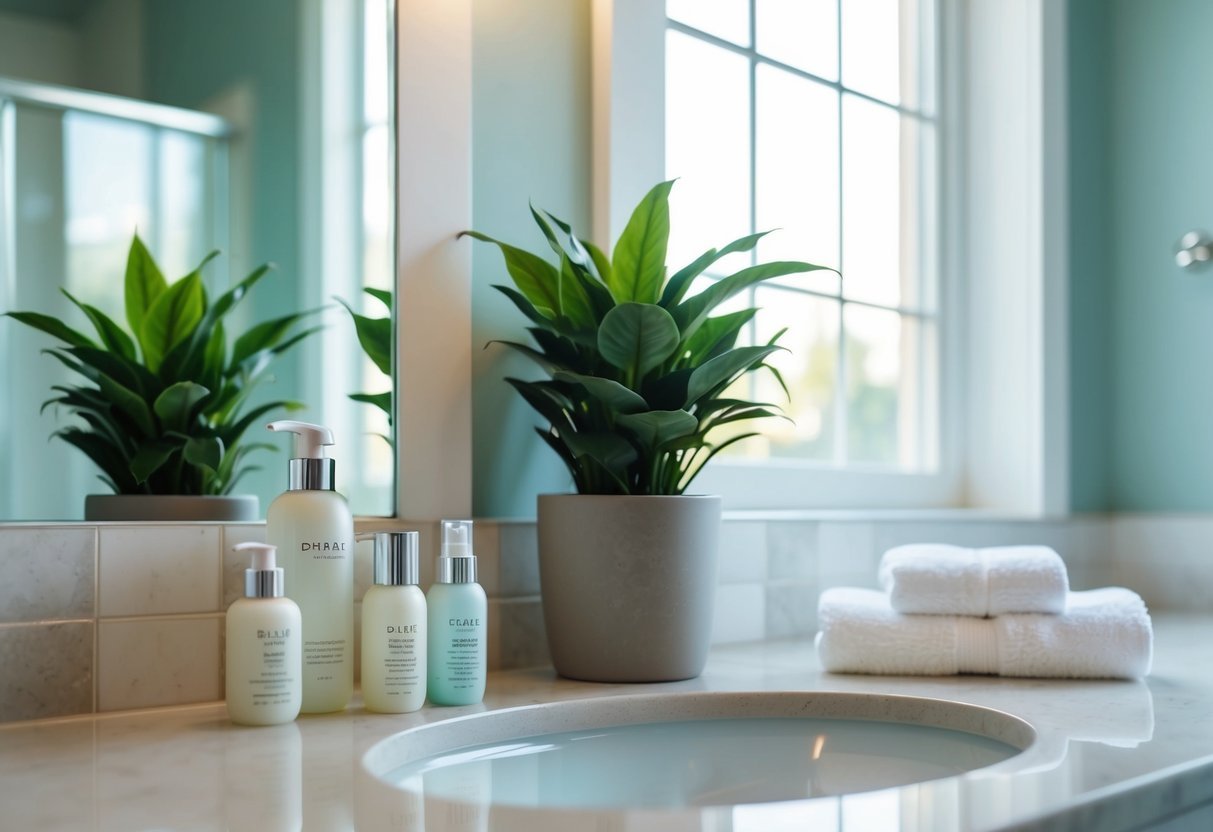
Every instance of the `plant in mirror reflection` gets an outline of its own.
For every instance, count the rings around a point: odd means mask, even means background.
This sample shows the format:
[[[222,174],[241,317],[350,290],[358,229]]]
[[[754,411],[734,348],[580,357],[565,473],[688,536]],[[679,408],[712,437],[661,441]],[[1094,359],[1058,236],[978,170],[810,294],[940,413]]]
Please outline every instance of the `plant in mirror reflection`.
[[[462,234],[499,246],[514,286],[495,285],[532,323],[527,330],[536,346],[511,341],[501,342],[536,362],[550,377],[541,381],[506,379],[549,425],[536,431],[567,465],[579,494],[681,495],[711,458],[733,443],[759,434],[736,427],[755,419],[783,416],[777,405],[750,401],[733,394],[734,384],[751,372],[764,368],[773,374],[786,394],[787,386],[766,359],[778,349],[782,330],[763,345],[737,346],[739,336],[758,310],[749,308],[713,315],[718,306],[751,287],[770,278],[827,268],[799,261],[781,261],[755,265],[703,284],[700,292],[690,294],[691,285],[717,262],[731,253],[751,251],[767,232],[750,235],[708,251],[667,278],[665,261],[670,228],[669,199],[673,181],[656,185],[635,208],[611,255],[575,234],[569,224],[532,206],[531,214],[556,256],[557,264],[473,230]]]
[[[364,353],[385,377],[392,378],[392,327],[391,323],[392,301],[392,291],[366,287],[363,292],[385,305],[388,314],[384,317],[374,318],[357,313],[351,305],[342,298],[335,298],[347,310],[353,321],[357,338]],[[389,428],[392,423],[392,394],[390,390],[379,393],[350,393],[349,398],[354,401],[372,405],[386,414]],[[393,445],[392,437],[379,434],[389,445]]]
[[[255,450],[275,450],[270,443],[241,443],[246,429],[272,411],[302,409],[299,402],[280,400],[249,406],[250,393],[265,379],[272,360],[321,328],[302,328],[302,321],[317,310],[291,314],[254,325],[229,344],[223,321],[249,291],[273,266],[264,264],[210,303],[202,279],[202,268],[219,253],[210,252],[195,270],[170,285],[137,234],[129,250],[124,283],[125,311],[129,332],[97,308],[61,291],[92,322],[95,338],[74,329],[57,318],[35,312],[11,311],[3,314],[59,340],[63,345],[44,350],[85,381],[80,385],[52,385],[56,394],[41,406],[62,406],[84,423],[58,429],[53,435],[83,451],[102,471],[100,477],[118,494],[229,495],[243,475],[257,468],[248,464],[247,456]]]

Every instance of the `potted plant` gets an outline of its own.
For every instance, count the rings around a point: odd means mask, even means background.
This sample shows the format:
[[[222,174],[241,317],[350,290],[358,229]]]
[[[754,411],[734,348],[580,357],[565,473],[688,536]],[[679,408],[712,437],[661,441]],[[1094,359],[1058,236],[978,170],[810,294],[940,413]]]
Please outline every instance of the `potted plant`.
[[[611,255],[577,236],[567,223],[532,207],[532,214],[555,255],[557,264],[472,230],[467,235],[499,246],[514,286],[495,285],[527,318],[533,344],[504,342],[535,361],[549,376],[541,381],[506,379],[548,424],[537,432],[569,468],[577,494],[539,496],[538,510],[541,581],[545,624],[555,666],[563,676],[598,681],[661,681],[695,677],[701,672],[710,640],[721,498],[685,494],[704,464],[727,446],[757,434],[735,431],[739,423],[780,415],[777,407],[737,397],[730,388],[746,374],[767,367],[780,335],[761,345],[737,346],[738,335],[758,310],[750,309],[712,315],[719,305],[745,289],[773,277],[824,268],[801,262],[773,262],[745,268],[690,292],[693,283],[723,256],[752,250],[764,234],[750,235],[705,253],[667,278],[665,264],[670,223],[668,199],[673,181],[655,186],[634,210]]]
[[[86,520],[256,520],[259,514],[256,496],[231,496],[235,486],[249,469],[248,454],[260,449],[274,449],[267,443],[242,443],[245,430],[272,410],[302,408],[294,401],[273,401],[249,407],[249,398],[273,359],[317,330],[298,327],[309,312],[290,314],[254,325],[229,345],[223,319],[272,267],[264,264],[210,303],[203,285],[201,269],[219,253],[210,253],[194,271],[170,284],[137,234],[131,242],[125,274],[125,309],[129,332],[100,310],[62,291],[93,325],[95,339],[52,316],[16,310],[5,315],[60,340],[61,345],[45,350],[82,379],[80,384],[51,386],[55,394],[41,406],[60,405],[82,422],[61,428],[52,435],[78,448],[101,469],[100,477],[114,493],[86,497]]]

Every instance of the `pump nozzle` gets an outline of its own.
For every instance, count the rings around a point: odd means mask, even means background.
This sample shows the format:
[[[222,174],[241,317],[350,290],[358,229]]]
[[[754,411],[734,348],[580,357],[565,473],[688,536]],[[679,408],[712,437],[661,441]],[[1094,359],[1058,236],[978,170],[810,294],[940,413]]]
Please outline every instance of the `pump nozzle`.
[[[249,541],[236,544],[232,548],[236,552],[251,551],[251,567],[245,571],[245,595],[251,598],[278,597],[283,596],[284,570],[276,565],[276,546],[269,544]]]
[[[472,520],[443,520],[442,525],[442,542],[441,557],[466,557],[472,555]]]
[[[324,426],[293,420],[280,420],[266,424],[270,431],[284,431],[294,433],[294,451],[288,465],[288,489],[293,490],[335,490],[335,462],[325,456],[324,447],[335,444],[331,430]]]
[[[321,459],[325,458],[324,446],[331,446],[335,444],[331,430],[324,426],[293,420],[279,420],[267,424],[267,428],[272,431],[283,431],[295,433],[293,459]]]

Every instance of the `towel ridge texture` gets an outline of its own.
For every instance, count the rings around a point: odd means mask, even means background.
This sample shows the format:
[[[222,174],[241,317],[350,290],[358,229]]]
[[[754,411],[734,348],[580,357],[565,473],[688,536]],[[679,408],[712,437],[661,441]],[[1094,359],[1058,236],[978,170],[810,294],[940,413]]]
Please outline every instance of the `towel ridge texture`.
[[[997,616],[1009,613],[1061,613],[1065,608],[1069,586],[1065,565],[1057,552],[1046,546],[1018,546],[972,549],[943,544],[913,544],[896,547],[886,552],[879,566],[879,583],[888,593],[892,609],[902,613],[976,616]]]
[[[888,596],[876,590],[843,587],[826,590],[819,601],[817,651],[824,668],[831,672],[907,675],[949,675],[971,673],[1023,677],[1084,678],[1136,678],[1148,674],[1152,659],[1152,625],[1145,605],[1137,593],[1118,587],[1068,593],[1063,613],[1052,615],[1031,613],[1009,614],[993,618],[940,615],[905,615],[893,609]]]

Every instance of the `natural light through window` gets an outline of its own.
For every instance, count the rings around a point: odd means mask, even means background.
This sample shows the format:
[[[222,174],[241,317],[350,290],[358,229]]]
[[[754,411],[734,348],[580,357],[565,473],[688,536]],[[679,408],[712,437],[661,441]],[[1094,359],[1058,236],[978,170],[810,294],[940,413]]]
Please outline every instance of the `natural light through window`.
[[[783,406],[791,421],[769,420],[762,436],[734,446],[734,457],[926,473],[938,468],[939,312],[934,0],[668,0],[666,40],[666,173],[679,179],[671,197],[673,222],[668,262],[685,264],[710,247],[755,231],[780,229],[763,240],[753,255],[735,254],[718,262],[714,277],[727,275],[756,261],[804,260],[837,269],[844,277],[822,271],[766,282],[738,301],[761,309],[747,337],[760,344],[787,328],[779,343],[788,348],[771,359],[792,393],[789,405],[774,374],[759,374],[745,393]]]

